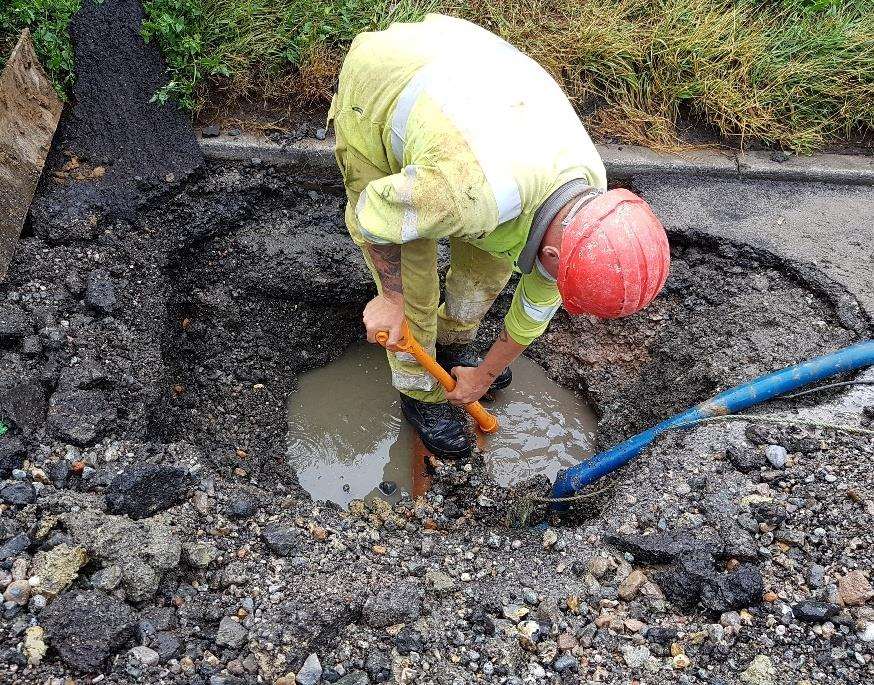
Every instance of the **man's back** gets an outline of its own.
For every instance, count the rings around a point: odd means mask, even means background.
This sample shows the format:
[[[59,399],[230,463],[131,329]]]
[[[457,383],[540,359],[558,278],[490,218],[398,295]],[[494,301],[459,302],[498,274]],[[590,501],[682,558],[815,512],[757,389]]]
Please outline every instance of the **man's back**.
[[[332,109],[339,130],[344,132],[345,145],[386,179],[369,184],[357,218],[369,240],[404,241],[417,237],[458,237],[515,262],[525,243],[535,210],[561,185],[578,178],[602,190],[607,184],[601,159],[559,85],[538,64],[490,32],[462,20],[431,14],[422,23],[396,24],[384,31],[362,34],[354,42],[340,76],[340,87]],[[414,230],[403,230],[407,194],[411,196],[419,217]],[[411,192],[408,188],[409,178],[415,178]]]

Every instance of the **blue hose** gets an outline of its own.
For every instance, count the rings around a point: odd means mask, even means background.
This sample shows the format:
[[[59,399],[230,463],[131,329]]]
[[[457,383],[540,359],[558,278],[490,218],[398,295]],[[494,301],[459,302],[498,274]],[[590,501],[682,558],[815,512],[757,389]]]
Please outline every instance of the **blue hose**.
[[[563,498],[573,495],[585,486],[626,464],[639,454],[656,436],[673,427],[714,416],[733,414],[806,385],[840,373],[848,372],[874,364],[874,338],[814,359],[760,377],[747,383],[725,391],[690,409],[674,416],[633,437],[562,472],[558,476],[552,491],[553,498]],[[558,504],[554,508],[563,508],[567,505]]]

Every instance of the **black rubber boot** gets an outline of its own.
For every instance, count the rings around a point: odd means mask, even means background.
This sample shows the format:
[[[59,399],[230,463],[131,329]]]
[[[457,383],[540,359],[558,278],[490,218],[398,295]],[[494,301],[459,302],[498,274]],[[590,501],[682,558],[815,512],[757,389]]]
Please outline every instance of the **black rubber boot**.
[[[420,401],[400,393],[402,412],[408,422],[415,428],[426,448],[438,458],[450,459],[470,456],[472,448],[471,438],[466,428],[466,421],[463,415],[447,403],[432,403]]]
[[[437,346],[437,360],[447,372],[451,373],[451,369],[456,366],[475,367],[482,363],[482,358],[478,357],[470,345],[462,344],[452,344],[454,345]],[[512,383],[512,371],[508,366],[494,379],[489,389],[490,393],[506,388]]]

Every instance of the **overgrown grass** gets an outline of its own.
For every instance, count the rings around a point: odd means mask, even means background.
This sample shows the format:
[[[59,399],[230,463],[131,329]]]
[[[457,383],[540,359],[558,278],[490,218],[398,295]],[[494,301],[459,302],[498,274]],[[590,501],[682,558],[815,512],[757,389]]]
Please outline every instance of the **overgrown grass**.
[[[871,131],[874,120],[874,0],[469,0],[145,0],[144,37],[159,44],[169,64],[170,84],[156,96],[161,100],[173,97],[194,111],[208,103],[244,98],[293,100],[309,106],[327,102],[346,47],[359,31],[383,28],[393,21],[412,21],[435,9],[471,19],[495,31],[537,59],[554,73],[595,131],[627,141],[669,149],[683,146],[686,121],[743,145],[752,140],[799,151],[811,151],[831,142]],[[8,0],[12,8],[0,10],[0,29],[30,24],[44,31],[37,46],[59,83],[69,82],[69,46],[61,38],[61,26],[79,0]]]

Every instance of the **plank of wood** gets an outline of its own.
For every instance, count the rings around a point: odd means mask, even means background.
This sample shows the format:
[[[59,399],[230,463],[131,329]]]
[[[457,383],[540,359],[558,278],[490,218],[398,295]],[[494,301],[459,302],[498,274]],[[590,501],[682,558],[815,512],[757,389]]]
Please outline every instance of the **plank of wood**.
[[[37,57],[27,28],[22,33],[0,77],[0,281],[4,281],[18,241],[61,115],[62,105]]]

